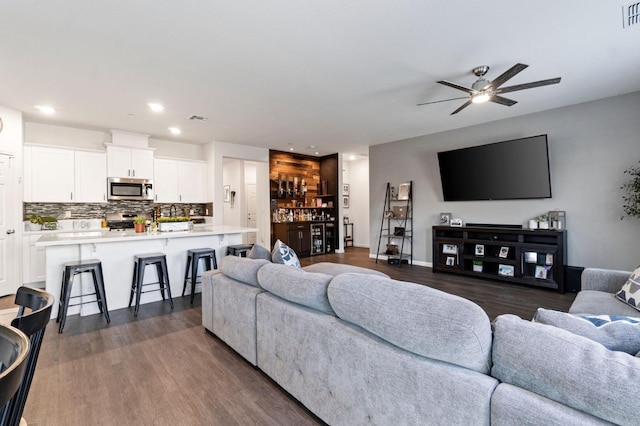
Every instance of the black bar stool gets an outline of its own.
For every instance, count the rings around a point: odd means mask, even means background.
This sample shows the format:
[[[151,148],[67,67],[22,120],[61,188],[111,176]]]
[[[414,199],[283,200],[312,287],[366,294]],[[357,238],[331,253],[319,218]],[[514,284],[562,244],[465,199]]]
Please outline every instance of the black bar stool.
[[[247,257],[248,253],[251,249],[253,246],[253,244],[241,244],[239,245],[231,245],[227,246],[227,255],[231,255],[243,257]]]
[[[136,298],[134,316],[137,316],[140,303],[141,294],[153,291],[161,291],[162,299],[165,300],[165,284],[169,302],[172,309],[174,307],[172,299],[166,261],[166,255],[162,253],[153,253],[134,256],[134,265],[131,292],[129,306],[130,308],[135,294]],[[144,283],[144,277],[145,267],[155,264],[159,281],[150,283]],[[159,283],[159,288],[142,292],[142,287]]]
[[[190,303],[193,304],[196,284],[197,283],[198,273],[197,273],[200,260],[204,260],[204,271],[208,271],[212,269],[217,269],[216,255],[215,250],[208,248],[200,248],[196,249],[191,249],[187,251],[187,262],[185,270],[184,286],[183,287],[182,296],[184,296],[186,291],[188,280],[191,284]]]
[[[108,311],[101,262],[98,260],[89,260],[85,261],[73,262],[64,264],[64,270],[61,289],[58,314],[56,320],[59,324],[59,333],[62,333],[66,320],[67,312],[69,306],[73,306],[96,302],[101,313],[103,312],[108,324],[110,320]],[[94,293],[82,294],[78,296],[71,296],[73,280],[76,275],[89,272],[93,275]],[[76,303],[77,304],[70,305],[70,299],[81,297],[91,296],[96,295],[96,300]]]

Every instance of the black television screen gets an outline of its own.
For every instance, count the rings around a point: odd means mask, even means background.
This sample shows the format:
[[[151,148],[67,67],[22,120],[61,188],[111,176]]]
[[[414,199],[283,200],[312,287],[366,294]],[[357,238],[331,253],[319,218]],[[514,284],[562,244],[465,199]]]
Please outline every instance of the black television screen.
[[[437,153],[438,157],[444,201],[493,200],[551,198],[551,189],[548,153],[547,134],[531,137],[460,149]]]

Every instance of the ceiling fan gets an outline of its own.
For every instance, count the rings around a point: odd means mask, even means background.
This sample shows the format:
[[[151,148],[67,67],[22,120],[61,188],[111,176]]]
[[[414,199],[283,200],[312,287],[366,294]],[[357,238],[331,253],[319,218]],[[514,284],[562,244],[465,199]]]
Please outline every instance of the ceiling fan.
[[[510,107],[518,102],[501,96],[500,94],[560,83],[561,77],[543,80],[505,87],[500,87],[505,83],[519,73],[529,66],[525,64],[518,63],[492,81],[485,80],[484,76],[491,67],[483,65],[477,67],[472,70],[473,74],[478,77],[477,81],[469,88],[443,80],[436,82],[468,93],[468,96],[454,98],[437,101],[421,103],[418,106],[455,100],[464,99],[468,100],[454,111],[450,115],[456,114],[468,106],[473,103],[483,103],[489,101]]]

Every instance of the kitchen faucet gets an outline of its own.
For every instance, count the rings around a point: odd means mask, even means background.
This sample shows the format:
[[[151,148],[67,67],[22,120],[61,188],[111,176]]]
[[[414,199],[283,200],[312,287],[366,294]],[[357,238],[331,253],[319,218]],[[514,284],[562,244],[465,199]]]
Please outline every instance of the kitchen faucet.
[[[176,215],[177,208],[174,203],[170,207],[170,217],[174,217],[175,213]]]

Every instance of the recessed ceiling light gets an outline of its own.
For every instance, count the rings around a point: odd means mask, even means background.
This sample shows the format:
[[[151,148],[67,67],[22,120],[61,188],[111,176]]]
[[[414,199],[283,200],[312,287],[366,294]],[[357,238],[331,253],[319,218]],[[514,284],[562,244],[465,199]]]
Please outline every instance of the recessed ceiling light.
[[[314,149],[317,147],[315,145],[311,145],[306,148],[310,149]]]
[[[47,115],[51,115],[55,113],[55,109],[52,107],[51,106],[35,105],[35,108],[39,110],[42,113]]]
[[[148,103],[149,108],[154,112],[160,112],[164,111],[164,106],[158,103]]]
[[[319,152],[317,151],[316,150],[315,155],[319,155]]]
[[[177,127],[169,127],[170,132],[175,135],[181,134],[181,130]]]
[[[289,148],[290,151],[294,151],[294,148],[292,147]]]
[[[352,161],[356,159],[355,155],[350,155],[349,159]]]

